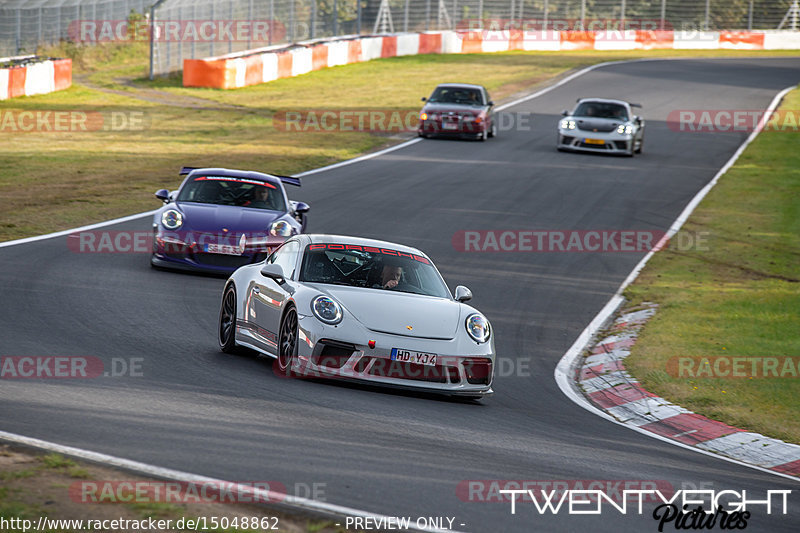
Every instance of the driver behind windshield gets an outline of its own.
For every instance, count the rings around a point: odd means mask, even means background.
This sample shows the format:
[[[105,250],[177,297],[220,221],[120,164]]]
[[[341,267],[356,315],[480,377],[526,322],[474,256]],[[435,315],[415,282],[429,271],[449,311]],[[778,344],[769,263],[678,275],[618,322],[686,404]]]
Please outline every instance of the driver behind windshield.
[[[265,186],[256,186],[254,193],[253,200],[245,205],[252,208],[269,209],[274,209],[273,202],[271,201],[269,188]]]
[[[397,287],[402,275],[403,271],[402,267],[398,265],[385,264],[382,269],[380,286],[384,289],[393,289]]]

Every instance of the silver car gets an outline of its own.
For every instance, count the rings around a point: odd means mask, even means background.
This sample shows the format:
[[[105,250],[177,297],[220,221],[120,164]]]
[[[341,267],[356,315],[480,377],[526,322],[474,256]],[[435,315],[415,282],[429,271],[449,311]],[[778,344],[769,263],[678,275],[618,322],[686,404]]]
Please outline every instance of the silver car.
[[[580,98],[573,112],[563,111],[558,127],[557,149],[561,151],[576,151],[597,152],[630,156],[642,152],[644,139],[645,123],[643,118],[634,114],[632,108],[642,106],[620,100],[595,98]]]
[[[420,250],[388,242],[344,236],[303,234],[290,238],[263,262],[238,268],[226,282],[219,317],[219,345],[224,352],[233,353],[242,345],[275,358],[275,367],[281,375],[345,379],[475,398],[491,395],[495,355],[492,327],[483,315],[465,303],[473,296],[467,287],[457,286],[453,296],[432,261]]]

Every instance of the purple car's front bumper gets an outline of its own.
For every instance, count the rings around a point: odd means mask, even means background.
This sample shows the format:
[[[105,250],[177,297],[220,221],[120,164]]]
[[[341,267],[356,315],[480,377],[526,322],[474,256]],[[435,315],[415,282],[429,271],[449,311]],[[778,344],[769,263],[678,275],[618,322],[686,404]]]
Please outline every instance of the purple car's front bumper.
[[[285,241],[285,237],[270,237],[259,242],[247,243],[241,250],[235,250],[233,245],[228,245],[225,251],[211,249],[206,243],[212,243],[221,242],[219,236],[208,234],[195,235],[191,242],[162,234],[155,234],[151,264],[155,267],[204,272],[228,275],[242,266],[259,262],[265,260],[272,251]]]

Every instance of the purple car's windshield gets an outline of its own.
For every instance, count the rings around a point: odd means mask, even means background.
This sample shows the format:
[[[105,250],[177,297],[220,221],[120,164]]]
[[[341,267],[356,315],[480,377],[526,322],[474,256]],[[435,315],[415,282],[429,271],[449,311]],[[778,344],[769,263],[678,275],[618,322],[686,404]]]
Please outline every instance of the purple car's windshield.
[[[441,277],[427,258],[413,254],[401,252],[396,250],[364,246],[325,243],[308,245],[304,254],[299,280],[305,282],[341,285],[412,293],[444,298],[451,298],[448,289]]]
[[[178,202],[186,202],[233,206],[280,211],[286,211],[286,207],[283,193],[276,185],[263,181],[244,178],[217,176],[198,176],[187,182],[182,188],[176,200]]]

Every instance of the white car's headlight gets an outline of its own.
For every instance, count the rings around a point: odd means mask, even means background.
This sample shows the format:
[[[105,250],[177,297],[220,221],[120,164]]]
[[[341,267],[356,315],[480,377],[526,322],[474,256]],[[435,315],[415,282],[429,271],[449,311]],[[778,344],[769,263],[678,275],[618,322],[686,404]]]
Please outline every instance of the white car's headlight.
[[[488,320],[482,315],[478,313],[473,313],[467,317],[465,325],[467,332],[471,338],[480,343],[488,341],[491,335],[491,327]]]
[[[178,211],[174,209],[168,209],[162,214],[161,221],[163,226],[168,229],[173,230],[178,228],[182,226],[183,222],[183,215]]]
[[[562,119],[560,123],[560,127],[563,129],[575,129],[576,127],[576,122],[573,120]]]
[[[631,134],[633,131],[633,126],[629,124],[628,125],[622,124],[620,124],[617,129],[617,133],[622,134]]]
[[[314,316],[324,323],[331,325],[338,324],[342,319],[343,315],[341,306],[334,300],[324,295],[320,295],[313,299],[311,303],[311,308]]]
[[[292,226],[287,222],[283,220],[279,220],[271,224],[269,230],[270,235],[287,237],[291,235],[293,230]]]

